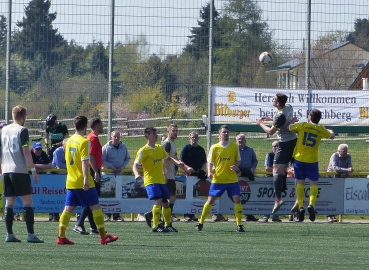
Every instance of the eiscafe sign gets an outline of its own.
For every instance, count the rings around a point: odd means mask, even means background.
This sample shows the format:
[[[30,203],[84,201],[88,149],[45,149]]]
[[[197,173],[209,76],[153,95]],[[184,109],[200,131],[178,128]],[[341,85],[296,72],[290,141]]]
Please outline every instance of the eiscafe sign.
[[[241,88],[235,88],[214,86],[212,89],[212,104],[211,124],[255,124],[256,120],[261,117],[274,117],[278,110],[273,106],[272,101],[276,93],[285,93],[288,97],[288,103],[293,106],[295,117],[302,121],[306,121],[309,113],[311,109],[319,109],[322,113],[322,119],[319,124],[326,125],[369,125],[369,97],[367,92],[363,91],[344,91],[322,90],[314,90],[308,93],[306,90],[265,89]]]

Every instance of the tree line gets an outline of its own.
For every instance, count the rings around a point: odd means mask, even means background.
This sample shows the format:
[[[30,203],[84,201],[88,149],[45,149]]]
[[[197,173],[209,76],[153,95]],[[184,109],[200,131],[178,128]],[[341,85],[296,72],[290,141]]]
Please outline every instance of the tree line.
[[[10,80],[11,104],[26,102],[32,117],[42,117],[53,111],[62,118],[70,118],[81,113],[91,116],[107,117],[107,107],[109,47],[100,41],[94,40],[84,48],[73,40],[67,41],[53,24],[58,12],[50,12],[51,0],[31,0],[24,10],[24,18],[16,23],[17,27],[11,34],[12,41]],[[114,55],[113,116],[132,119],[150,117],[171,116],[175,118],[190,117],[199,117],[207,112],[207,102],[210,12],[210,3],[199,9],[199,18],[197,24],[190,29],[188,40],[181,53],[160,57],[155,54],[149,54],[149,45],[146,36],[127,37],[124,41],[114,43]],[[254,0],[228,0],[220,13],[215,6],[213,14],[213,62],[213,85],[256,87],[275,87],[276,77],[270,76],[267,81],[263,80],[265,68],[259,65],[258,57],[261,51],[272,51],[275,57],[274,65],[280,64],[296,56],[297,52],[292,51],[288,44],[280,44],[273,39],[273,33],[267,22],[262,19],[262,10]],[[0,94],[5,100],[5,62],[7,27],[6,16],[0,15]],[[354,23],[354,32],[348,33],[357,45],[369,50],[369,20],[359,18]],[[341,33],[329,38],[329,42],[337,42],[343,37]],[[4,109],[4,104],[0,104],[0,108]]]

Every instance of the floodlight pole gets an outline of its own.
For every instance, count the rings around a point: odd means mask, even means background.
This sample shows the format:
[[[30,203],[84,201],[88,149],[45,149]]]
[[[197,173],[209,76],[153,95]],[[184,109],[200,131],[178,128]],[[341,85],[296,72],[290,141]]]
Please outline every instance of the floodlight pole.
[[[12,0],[8,0],[8,10],[7,29],[7,33],[6,54],[6,87],[5,108],[5,120],[8,124],[11,118],[10,109],[10,73],[11,63],[10,65],[11,59],[11,26],[12,18],[11,20],[12,10]]]
[[[112,105],[113,85],[113,69],[114,41],[114,18],[115,0],[111,0],[111,29],[110,34],[109,55],[109,66],[108,97],[108,129],[107,134],[109,139],[112,131],[112,116],[113,118]]]
[[[213,27],[214,5],[214,0],[210,0],[210,12],[209,33],[209,65],[208,86],[208,114],[206,127],[207,141],[207,150],[209,150],[211,145],[212,145],[211,126],[212,106],[212,95],[213,73]]]
[[[305,65],[306,71],[306,81],[305,83],[308,94],[311,94],[311,90],[310,77],[310,73],[311,47],[311,0],[308,0],[307,7],[307,23],[306,42],[307,42],[306,47],[305,55],[306,59],[305,61],[306,67]],[[313,108],[311,108],[311,103],[308,103],[308,109],[309,111]]]

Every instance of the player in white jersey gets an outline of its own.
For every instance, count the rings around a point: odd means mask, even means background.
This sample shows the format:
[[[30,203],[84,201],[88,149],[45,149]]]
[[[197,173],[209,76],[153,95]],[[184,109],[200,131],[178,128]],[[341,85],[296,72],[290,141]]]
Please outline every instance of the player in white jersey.
[[[38,176],[35,169],[29,147],[29,135],[28,130],[24,126],[27,111],[25,107],[18,105],[12,109],[13,124],[5,126],[2,130],[1,135],[2,155],[0,171],[3,175],[4,179],[4,196],[6,197],[5,212],[5,222],[7,233],[6,242],[22,242],[14,234],[12,229],[14,212],[13,210],[17,195],[21,198],[23,204],[25,221],[28,233],[27,242],[32,243],[41,243],[45,242],[34,234],[34,211],[33,209],[31,179],[27,168],[30,166],[34,182],[38,183]]]

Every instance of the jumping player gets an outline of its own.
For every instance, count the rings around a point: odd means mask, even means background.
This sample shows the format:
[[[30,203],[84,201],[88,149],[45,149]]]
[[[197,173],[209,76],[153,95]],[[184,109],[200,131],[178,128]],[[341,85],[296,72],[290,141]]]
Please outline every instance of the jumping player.
[[[297,205],[296,203],[291,210],[291,212],[298,212],[299,221],[302,222],[304,218],[305,211],[304,207],[304,192],[305,178],[310,179],[310,197],[308,209],[309,214],[309,218],[311,221],[315,221],[316,214],[314,208],[317,199],[318,191],[318,180],[319,176],[318,159],[318,149],[322,138],[334,139],[335,135],[333,131],[325,128],[318,124],[322,115],[318,109],[313,109],[308,116],[308,122],[289,125],[289,130],[298,134],[298,138],[294,154],[295,161],[294,164],[294,171],[296,182]]]

